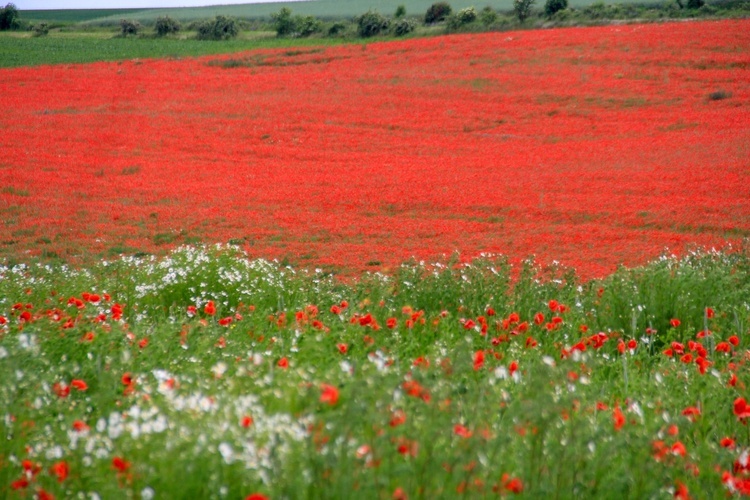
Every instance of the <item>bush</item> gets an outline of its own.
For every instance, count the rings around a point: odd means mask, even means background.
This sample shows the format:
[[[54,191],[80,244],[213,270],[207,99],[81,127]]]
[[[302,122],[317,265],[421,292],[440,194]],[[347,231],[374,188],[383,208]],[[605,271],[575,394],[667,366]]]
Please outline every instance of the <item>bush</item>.
[[[312,16],[292,16],[292,11],[288,8],[284,7],[278,12],[271,15],[274,28],[278,36],[305,37],[322,30],[322,25],[321,21]]]
[[[476,11],[474,7],[469,7],[460,10],[457,15],[458,20],[462,25],[467,24],[473,22],[477,19],[477,15]]]
[[[437,2],[430,6],[426,12],[425,17],[425,24],[433,24],[442,21],[448,17],[452,12],[452,8],[448,3],[444,2]]]
[[[338,36],[342,34],[346,31],[347,25],[341,22],[336,22],[330,26],[328,30],[328,35],[331,36]]]
[[[479,15],[480,22],[486,26],[488,26],[496,22],[498,17],[496,13],[491,7],[487,6],[483,8]]]
[[[201,40],[226,40],[236,37],[239,33],[239,27],[235,19],[219,15],[212,21],[205,21],[198,26],[197,38]]]
[[[155,24],[155,31],[158,36],[164,36],[176,33],[180,31],[181,27],[180,22],[167,16],[162,17],[158,17]]]
[[[141,24],[136,21],[132,20],[122,19],[120,23],[122,37],[123,36],[127,37],[129,35],[136,35],[141,28]]]
[[[531,10],[535,0],[514,0],[513,10],[520,23],[523,23],[531,14]]]
[[[313,16],[300,16],[296,18],[296,31],[298,36],[305,37],[309,36],[317,32],[321,31],[322,27],[322,22]]]
[[[568,6],[568,0],[546,0],[544,8],[545,15],[549,17],[553,16],[556,13],[567,8]]]
[[[278,36],[283,36],[292,35],[295,31],[296,26],[292,14],[292,12],[289,8],[283,7],[279,12],[271,14],[271,17],[274,29],[277,33]]]
[[[687,8],[690,9],[699,9],[705,5],[705,0],[688,0],[687,3]]]
[[[372,37],[388,31],[390,24],[390,20],[376,11],[369,11],[357,18],[358,32],[361,37]]]
[[[49,32],[49,26],[46,22],[41,22],[41,23],[34,25],[32,29],[33,31],[33,36],[35,37],[39,37],[46,36]]]
[[[406,13],[406,9],[404,5],[402,4],[397,7],[394,16],[395,19],[399,19],[405,17]]]
[[[8,3],[4,8],[0,9],[0,30],[8,30],[15,29],[19,27],[19,20],[18,22],[19,13],[17,7],[12,3]]]
[[[412,19],[401,18],[394,22],[392,27],[392,31],[395,36],[403,36],[414,31],[416,28],[416,24]]]

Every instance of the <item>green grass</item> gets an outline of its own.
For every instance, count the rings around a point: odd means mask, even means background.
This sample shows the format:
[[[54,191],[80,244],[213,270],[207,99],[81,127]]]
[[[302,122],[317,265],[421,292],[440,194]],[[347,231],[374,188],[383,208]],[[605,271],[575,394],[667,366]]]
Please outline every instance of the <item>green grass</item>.
[[[182,248],[163,259],[126,257],[81,270],[46,263],[0,266],[0,379],[0,404],[6,417],[0,420],[0,492],[25,477],[31,491],[47,490],[60,497],[95,494],[101,497],[240,498],[257,491],[273,498],[390,498],[400,490],[411,498],[490,497],[520,484],[527,498],[661,498],[684,484],[695,498],[723,498],[722,472],[730,470],[750,441],[749,429],[734,415],[734,404],[750,380],[748,364],[750,309],[750,255],[695,252],[682,259],[666,257],[639,269],[622,269],[606,279],[581,283],[572,272],[555,268],[541,269],[529,263],[514,272],[502,257],[489,257],[464,266],[452,260],[436,266],[405,264],[392,277],[374,274],[343,281],[319,272],[296,271],[263,261],[251,261],[238,250]],[[690,341],[699,342],[711,367],[702,375],[695,364],[661,353],[679,341],[696,358],[700,349]],[[599,332],[607,338],[600,347],[586,341]],[[735,440],[736,448],[722,447],[723,437]],[[732,340],[728,354],[715,348]],[[633,351],[617,345],[634,339]]]
[[[48,36],[37,38],[16,33],[0,33],[0,67],[9,67],[96,62],[143,58],[168,58],[187,57],[238,52],[258,48],[291,47],[310,45],[328,45],[346,42],[336,38],[316,39],[289,39],[277,38],[273,32],[247,32],[237,39],[218,42],[171,38],[160,39],[154,38],[115,38],[112,33],[98,31],[89,33],[52,33]]]
[[[48,21],[74,23],[106,17],[114,18],[119,16],[119,18],[130,17],[144,10],[144,9],[52,9],[48,10],[24,10],[20,12],[20,18],[31,21]]]

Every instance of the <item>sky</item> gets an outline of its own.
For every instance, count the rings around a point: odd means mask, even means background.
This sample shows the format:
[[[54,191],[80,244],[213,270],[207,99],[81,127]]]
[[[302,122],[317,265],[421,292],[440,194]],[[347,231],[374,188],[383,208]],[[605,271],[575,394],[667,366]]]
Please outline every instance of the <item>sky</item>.
[[[77,9],[138,8],[164,8],[204,6],[222,4],[222,5],[272,2],[285,1],[296,1],[293,0],[171,0],[2,0],[0,3],[4,4],[10,1],[16,5],[19,10]]]

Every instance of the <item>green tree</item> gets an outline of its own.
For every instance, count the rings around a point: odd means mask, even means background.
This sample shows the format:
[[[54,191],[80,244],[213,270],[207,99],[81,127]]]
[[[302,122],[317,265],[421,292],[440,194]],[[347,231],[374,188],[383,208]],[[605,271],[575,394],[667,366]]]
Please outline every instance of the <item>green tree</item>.
[[[441,21],[448,17],[452,12],[452,8],[448,3],[444,2],[438,2],[431,5],[428,9],[425,14],[425,24],[433,24]]]
[[[375,36],[388,31],[390,24],[389,19],[376,11],[369,11],[357,18],[358,32],[361,37],[365,38]]]
[[[8,3],[4,8],[0,9],[0,30],[8,30],[17,28],[19,24],[18,22],[19,12],[16,6],[12,3]]]
[[[514,0],[514,12],[520,23],[524,23],[527,18],[531,16],[531,10],[535,1],[536,0]]]
[[[164,36],[175,33],[179,32],[181,28],[180,22],[167,16],[162,17],[158,17],[155,24],[155,31],[158,36]]]
[[[132,20],[122,19],[120,23],[122,36],[126,37],[129,35],[136,35],[141,28],[141,24],[136,21]]]

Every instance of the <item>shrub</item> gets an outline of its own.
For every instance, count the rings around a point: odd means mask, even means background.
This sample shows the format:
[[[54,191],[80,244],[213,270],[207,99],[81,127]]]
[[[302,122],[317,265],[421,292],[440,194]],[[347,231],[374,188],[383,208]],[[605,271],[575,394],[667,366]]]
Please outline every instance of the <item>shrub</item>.
[[[158,17],[155,24],[155,31],[158,36],[164,36],[176,33],[180,31],[181,27],[180,22],[167,16],[162,17]]]
[[[553,16],[556,13],[567,8],[568,6],[568,0],[546,0],[544,8],[545,15],[549,17]]]
[[[136,21],[132,20],[122,19],[120,23],[122,37],[123,36],[127,37],[129,35],[136,35],[141,28],[141,24]]]
[[[416,24],[413,20],[404,18],[400,18],[394,22],[392,29],[393,34],[396,36],[403,36],[414,31],[416,28]]]
[[[19,15],[17,7],[12,3],[8,3],[4,8],[0,9],[0,30],[6,30],[15,29],[19,27],[19,23],[18,19]]]
[[[39,37],[46,36],[49,32],[49,26],[46,22],[41,22],[41,23],[34,25],[32,29],[33,31],[33,36],[35,37]]]
[[[488,26],[496,22],[497,18],[497,14],[491,7],[487,6],[483,8],[479,15],[480,22],[486,26]]]
[[[531,10],[535,0],[514,0],[513,8],[514,12],[520,23],[523,23],[531,14]]]
[[[321,31],[322,27],[322,22],[313,16],[301,16],[296,19],[296,32],[298,36],[305,37],[309,36],[317,32]]]
[[[336,22],[330,26],[328,30],[328,35],[331,36],[337,36],[345,32],[347,25],[341,22]]]
[[[295,31],[296,27],[292,12],[289,8],[283,7],[279,12],[271,14],[274,29],[277,33],[278,36],[283,36],[292,35]]]
[[[687,8],[690,9],[699,9],[705,5],[705,0],[688,0],[687,3]]]
[[[235,19],[219,15],[212,21],[205,21],[198,26],[197,38],[201,40],[226,40],[236,37],[239,33],[239,27]]]
[[[395,19],[399,19],[405,17],[406,13],[406,9],[404,5],[402,4],[397,7],[394,16]]]
[[[442,21],[448,17],[452,12],[452,8],[448,3],[444,2],[438,2],[431,5],[426,12],[425,17],[425,24],[433,24]]]
[[[357,18],[358,32],[361,37],[372,37],[387,31],[390,24],[390,20],[376,11],[369,11]]]
[[[278,12],[271,15],[274,28],[278,36],[305,37],[322,30],[322,25],[321,21],[312,16],[292,16],[292,11],[288,8],[284,7]]]
[[[474,7],[469,7],[462,9],[458,12],[457,17],[459,21],[462,25],[467,24],[473,22],[477,19],[477,15],[476,11]]]

